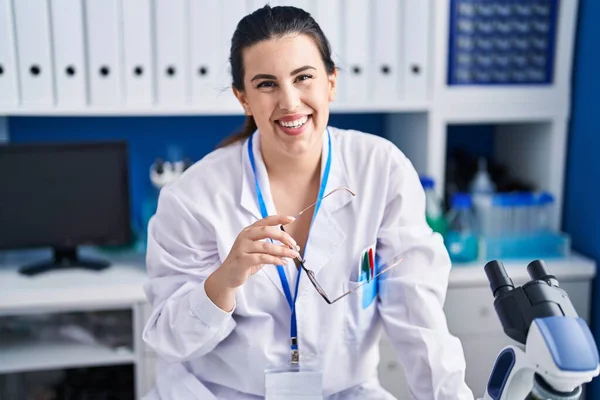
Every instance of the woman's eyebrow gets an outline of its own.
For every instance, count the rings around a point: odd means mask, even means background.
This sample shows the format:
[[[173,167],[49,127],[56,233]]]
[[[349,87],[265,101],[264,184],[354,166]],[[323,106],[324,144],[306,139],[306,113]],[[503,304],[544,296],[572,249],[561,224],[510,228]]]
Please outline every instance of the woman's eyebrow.
[[[294,70],[289,74],[291,75],[295,75],[299,73],[309,69],[315,70],[317,69],[313,67],[308,65],[305,65],[305,66],[298,68]]]
[[[269,79],[276,80],[276,78],[274,75],[266,74],[257,74],[251,79],[251,83],[252,82],[259,79]],[[313,67],[308,65],[306,65],[292,71],[289,76],[292,76],[309,69],[315,70],[317,69]]]

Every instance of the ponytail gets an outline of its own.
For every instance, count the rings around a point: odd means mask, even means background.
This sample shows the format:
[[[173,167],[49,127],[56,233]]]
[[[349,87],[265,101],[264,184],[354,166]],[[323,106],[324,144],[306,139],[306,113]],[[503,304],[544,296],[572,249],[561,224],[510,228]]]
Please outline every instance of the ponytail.
[[[248,138],[257,130],[257,126],[253,116],[249,115],[246,118],[243,128],[239,132],[227,137],[223,140],[217,145],[217,149],[228,146],[234,143]]]

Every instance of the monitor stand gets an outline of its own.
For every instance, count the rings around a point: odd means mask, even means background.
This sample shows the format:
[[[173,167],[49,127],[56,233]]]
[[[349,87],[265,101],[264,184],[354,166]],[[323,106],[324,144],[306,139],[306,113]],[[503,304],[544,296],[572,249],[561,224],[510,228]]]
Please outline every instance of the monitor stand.
[[[111,264],[107,261],[103,260],[95,260],[80,258],[76,248],[72,247],[73,248],[53,248],[53,260],[46,261],[21,267],[19,272],[24,275],[31,276],[46,272],[53,270],[59,270],[75,268],[80,268],[98,271],[105,269]]]

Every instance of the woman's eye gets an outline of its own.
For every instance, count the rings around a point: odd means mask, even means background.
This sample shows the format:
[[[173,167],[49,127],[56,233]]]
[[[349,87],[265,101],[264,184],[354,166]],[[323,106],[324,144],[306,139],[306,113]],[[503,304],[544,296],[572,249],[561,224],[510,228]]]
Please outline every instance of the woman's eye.
[[[307,74],[303,74],[303,75],[298,76],[297,80],[299,81],[303,81],[309,79],[313,78],[312,77],[312,76]]]
[[[264,82],[260,82],[257,86],[257,88],[271,88],[275,86],[275,83],[271,81],[262,81]]]

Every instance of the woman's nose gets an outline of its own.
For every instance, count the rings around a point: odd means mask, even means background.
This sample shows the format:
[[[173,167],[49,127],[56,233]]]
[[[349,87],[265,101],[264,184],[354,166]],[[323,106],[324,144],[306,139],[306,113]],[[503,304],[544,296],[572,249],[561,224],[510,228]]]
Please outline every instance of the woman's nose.
[[[298,109],[301,103],[300,95],[297,89],[293,87],[281,87],[280,93],[279,106],[282,110],[289,111],[294,111]]]

